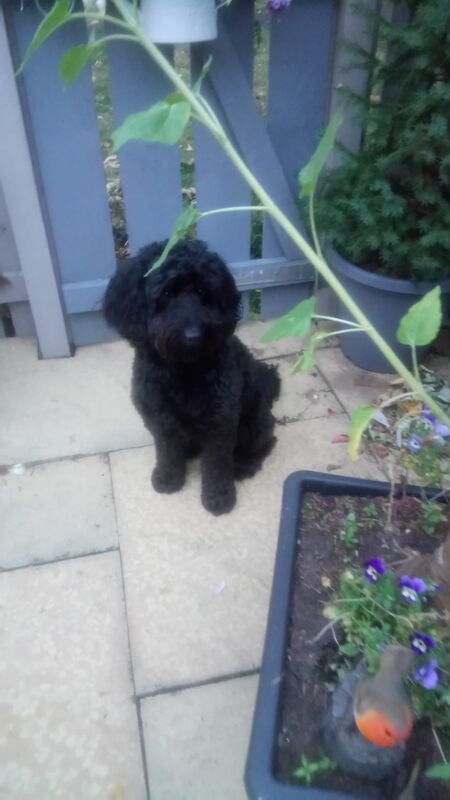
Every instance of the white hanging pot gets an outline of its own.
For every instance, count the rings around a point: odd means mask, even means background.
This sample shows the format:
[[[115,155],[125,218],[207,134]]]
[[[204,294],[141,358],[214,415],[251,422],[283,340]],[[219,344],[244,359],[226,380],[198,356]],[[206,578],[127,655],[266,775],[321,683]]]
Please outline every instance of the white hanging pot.
[[[215,0],[141,0],[141,24],[144,31],[153,42],[162,44],[195,42],[211,40],[217,37],[217,17]]]

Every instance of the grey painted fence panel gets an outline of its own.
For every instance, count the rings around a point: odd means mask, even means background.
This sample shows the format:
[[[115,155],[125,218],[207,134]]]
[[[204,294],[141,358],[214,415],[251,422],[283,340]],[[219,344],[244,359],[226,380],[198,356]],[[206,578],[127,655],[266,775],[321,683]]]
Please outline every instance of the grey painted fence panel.
[[[59,62],[64,52],[86,40],[86,30],[84,24],[76,22],[65,26],[52,35],[35,55],[22,75],[32,123],[32,130],[46,204],[63,281],[83,280],[93,276],[102,277],[110,275],[114,267],[114,252],[93,89],[89,70],[85,69],[73,86],[65,89],[58,72]],[[32,3],[26,5],[24,13],[20,11],[20,3],[16,3],[13,17],[19,50],[22,56],[41,20],[39,12]]]
[[[3,11],[0,6],[0,92],[2,99],[0,110],[0,126],[2,133],[2,146],[0,150],[0,172],[8,208],[8,213],[30,301],[32,306],[40,353],[46,358],[71,355],[71,344],[61,300],[59,278],[52,255],[37,188],[28,139],[25,130],[23,112],[14,71],[13,59],[8,40],[6,23]],[[26,335],[31,332],[26,324],[30,322],[28,303],[20,303],[21,308],[14,307],[13,317],[18,335]]]
[[[194,123],[195,167],[195,178],[198,207],[202,210],[232,206],[249,205],[251,197],[250,190],[211,135],[203,126]],[[194,81],[210,53],[213,57],[211,72],[214,77],[218,67],[216,61],[216,51],[224,30],[228,34],[248,85],[252,84],[253,54],[253,0],[242,0],[221,10],[218,21],[219,29],[219,40],[191,47],[192,71]],[[237,212],[231,214],[214,216],[200,220],[197,228],[198,236],[205,239],[228,261],[247,258],[250,254],[250,212]],[[208,76],[204,82],[202,93],[222,120],[225,116],[211,80]],[[233,126],[228,124],[227,131],[233,140]]]
[[[178,148],[159,144],[140,142],[128,142],[119,152],[120,169],[130,248],[133,253],[140,247],[155,240],[167,238],[181,209],[180,165]],[[145,110],[172,91],[172,87],[143,50],[133,43],[115,42],[108,45],[108,57],[115,126],[119,125],[128,114]]]
[[[211,73],[211,80],[226,116],[232,125],[235,137],[243,157],[249,167],[288,217],[295,223],[298,216],[295,202],[264,123],[254,102],[253,95],[246,79],[227,31],[225,29],[217,43],[215,51],[216,70]],[[278,228],[276,234],[285,258],[295,258],[296,249],[292,241]]]
[[[267,128],[293,195],[298,195],[297,173],[308,160],[317,146],[321,132],[328,119],[331,77],[333,67],[337,5],[336,0],[302,0],[291,5],[288,12],[272,19],[270,37],[269,82]],[[281,251],[275,239],[271,222],[266,219],[264,225],[263,256],[274,256]]]

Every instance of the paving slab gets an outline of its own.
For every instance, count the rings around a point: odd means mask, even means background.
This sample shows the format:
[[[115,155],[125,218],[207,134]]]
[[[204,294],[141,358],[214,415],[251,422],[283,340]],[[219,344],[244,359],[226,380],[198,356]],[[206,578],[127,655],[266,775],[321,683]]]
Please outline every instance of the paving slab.
[[[246,800],[243,778],[257,686],[257,676],[252,676],[185,690],[174,694],[166,694],[144,700],[141,705],[152,800]]]
[[[132,699],[133,689],[129,671],[126,625],[118,554],[110,553],[0,574],[1,640],[0,681],[1,730],[0,735],[0,796],[7,800],[145,800],[145,792],[136,709]]]
[[[150,437],[130,400],[132,349],[123,341],[79,348],[74,358],[45,360],[38,360],[35,346],[32,341],[12,338],[0,340],[0,408],[3,423],[0,427],[0,464],[11,464],[50,459],[79,454],[83,455],[150,443]]]
[[[291,374],[297,359],[297,355],[291,355],[284,358],[268,361],[277,365],[282,382],[282,387],[279,400],[274,404],[273,411],[278,423],[282,425],[303,419],[312,419],[337,413],[343,413],[344,409],[338,401],[326,382],[317,370],[313,369],[303,374]]]
[[[344,356],[340,348],[322,349],[316,353],[316,361],[320,371],[331,386],[338,399],[349,415],[359,404],[370,404],[376,402],[379,396],[384,393],[396,375],[381,374],[367,371],[353,365],[351,361]]]
[[[106,550],[118,546],[116,523],[108,456],[103,455],[68,459],[25,467],[16,466],[0,474],[0,506],[2,510],[0,540],[0,569],[4,569],[71,556]]]
[[[345,415],[334,415],[278,427],[278,444],[259,473],[253,479],[239,483],[237,507],[228,515],[214,517],[204,510],[200,502],[199,463],[191,464],[184,490],[169,496],[155,493],[150,486],[150,471],[154,464],[154,448],[145,448],[112,454],[111,460],[137,692],[141,693],[250,669],[259,666],[278,530],[282,485],[287,474],[299,469],[328,470],[336,473],[376,477],[378,473],[373,463],[362,458],[356,463],[349,462],[345,444],[333,444],[334,437],[347,431],[349,421]]]

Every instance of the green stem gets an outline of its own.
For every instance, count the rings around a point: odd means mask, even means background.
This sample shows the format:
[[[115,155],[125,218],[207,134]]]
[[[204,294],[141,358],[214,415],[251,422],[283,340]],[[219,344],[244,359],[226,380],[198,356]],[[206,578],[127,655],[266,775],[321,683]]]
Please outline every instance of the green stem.
[[[417,359],[417,350],[415,344],[411,345],[412,356],[413,368],[414,375],[416,379],[420,381],[420,376]]]
[[[96,46],[105,44],[111,41],[121,40],[122,41],[133,41],[139,43],[135,35],[129,34],[113,34],[106,36],[99,39],[95,39],[92,43]]]
[[[240,211],[267,211],[263,206],[239,206],[237,207],[227,207],[201,212],[201,216],[205,217],[221,213]]]
[[[243,160],[228,138],[222,126],[215,124],[196,95],[179,75],[155,44],[146,37],[140,28],[136,19],[130,11],[127,0],[112,0],[124,21],[123,25],[133,32],[152,59],[184,96],[195,113],[216,139],[238,171],[272,217],[304,254],[347,308],[356,321],[367,330],[367,334],[394,369],[404,380],[407,386],[421,397],[437,417],[446,424],[450,426],[450,420],[435,400],[429,396],[416,376],[412,375],[389,345],[384,340],[337,278],[322,256],[318,254],[292,223],[277,206]]]
[[[338,318],[332,316],[317,314],[313,314],[312,317],[313,319],[317,319],[336,322],[340,323],[360,329],[361,326],[349,320]]]

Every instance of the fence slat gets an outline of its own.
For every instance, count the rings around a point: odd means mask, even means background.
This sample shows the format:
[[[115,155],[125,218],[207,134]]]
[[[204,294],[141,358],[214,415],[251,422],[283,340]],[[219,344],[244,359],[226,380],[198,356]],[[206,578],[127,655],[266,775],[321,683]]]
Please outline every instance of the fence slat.
[[[294,196],[298,194],[297,174],[299,170],[309,159],[317,145],[323,128],[328,118],[330,98],[330,82],[333,66],[337,3],[333,0],[303,0],[292,4],[285,12],[272,19],[270,37],[269,82],[267,125],[270,137],[277,152],[287,181]],[[279,246],[275,239],[271,222],[266,219],[264,225],[263,256],[270,257],[280,253]]]
[[[110,276],[115,264],[113,242],[107,198],[94,95],[90,72],[87,68],[71,88],[65,89],[58,71],[60,59],[68,49],[86,41],[86,29],[82,22],[73,22],[54,33],[37,52],[22,75],[31,118],[32,132],[41,179],[63,282]],[[42,18],[34,3],[27,4],[21,12],[19,3],[15,3],[12,16],[21,58]]]
[[[264,320],[278,317],[284,314],[301,301],[310,296],[311,292],[311,286],[307,283],[300,283],[300,284],[281,286],[263,289],[261,297],[261,318]]]
[[[7,34],[4,13],[0,6],[0,75],[2,106],[1,128],[2,132],[2,146],[0,150],[0,168],[10,219],[29,299],[32,305],[34,319],[41,355],[45,357],[69,356],[73,353],[60,294],[59,282],[51,252],[45,226],[30,153]],[[14,311],[13,318],[18,336],[34,333],[28,303],[18,303]]]
[[[232,164],[208,131],[202,125],[194,124],[196,194],[198,206],[201,210],[250,204],[251,192]],[[250,88],[252,83],[253,55],[253,0],[242,0],[220,10],[218,17],[218,40],[191,47],[192,61],[192,71],[194,81],[210,53],[213,57],[211,72],[213,76],[217,70],[216,51],[221,37],[227,33],[241,64],[243,77]],[[232,214],[220,215],[200,220],[198,227],[198,236],[203,238],[228,261],[248,258],[250,254],[250,214],[246,212],[237,212]],[[223,120],[224,113],[211,81],[208,77],[204,82],[202,93]],[[227,131],[234,138],[228,124]]]
[[[159,144],[133,141],[126,144],[119,152],[120,170],[130,248],[132,252],[153,241],[167,238],[181,209],[181,188],[179,154],[177,148]],[[115,125],[119,125],[127,115],[148,109],[154,102],[162,99],[172,91],[172,86],[142,48],[132,43],[115,42],[108,45],[108,57],[111,92]]]

